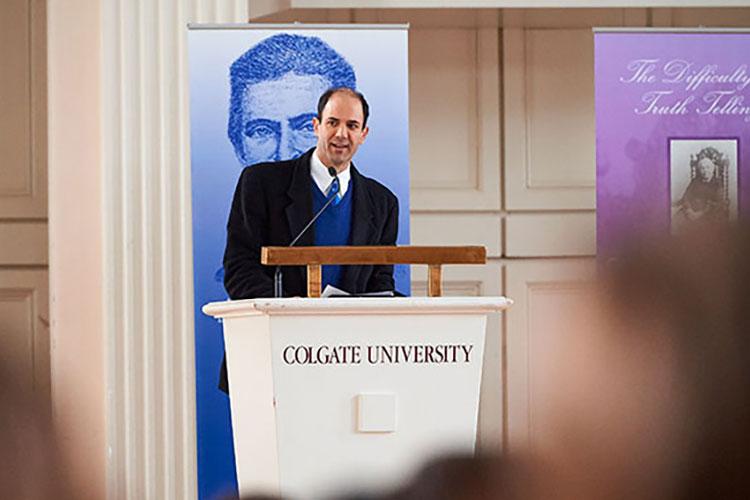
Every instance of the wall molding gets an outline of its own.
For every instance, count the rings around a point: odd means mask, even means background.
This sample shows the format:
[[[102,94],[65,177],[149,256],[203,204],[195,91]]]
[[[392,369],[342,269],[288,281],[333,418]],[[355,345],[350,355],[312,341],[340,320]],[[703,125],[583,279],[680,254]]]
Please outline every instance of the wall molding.
[[[596,252],[596,218],[594,210],[584,212],[518,213],[509,213],[505,219],[503,239],[504,245],[503,256],[512,258],[523,257],[549,257],[594,256]]]
[[[411,245],[481,245],[487,247],[487,255],[491,257],[500,257],[502,249],[502,219],[500,214],[494,213],[453,213],[426,212],[422,213],[411,213]]]

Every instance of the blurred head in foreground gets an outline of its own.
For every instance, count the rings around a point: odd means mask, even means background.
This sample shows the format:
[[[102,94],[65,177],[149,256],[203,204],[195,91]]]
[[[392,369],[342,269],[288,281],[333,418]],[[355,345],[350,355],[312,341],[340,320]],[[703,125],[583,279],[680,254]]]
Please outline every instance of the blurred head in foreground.
[[[750,288],[750,233],[747,229],[703,228],[676,237],[642,242],[604,271],[591,310],[587,311],[589,326],[571,335],[557,363],[562,368],[556,386],[545,391],[555,400],[556,426],[544,451],[567,482],[570,496],[608,498],[750,498]]]
[[[704,227],[673,237],[640,241],[606,270],[581,309],[569,312],[577,317],[577,328],[569,332],[549,362],[556,368],[534,395],[551,410],[543,426],[535,422],[533,458],[514,455],[492,458],[446,458],[432,462],[407,486],[382,496],[350,496],[341,498],[394,500],[489,499],[576,499],[750,499],[750,230]]]
[[[520,457],[500,456],[484,456],[476,458],[456,456],[450,456],[430,461],[421,471],[412,483],[391,496],[388,500],[437,500],[446,499],[478,500],[491,499],[516,500],[535,498],[544,498],[548,492],[543,491],[540,471],[532,468],[530,463]]]
[[[542,480],[541,469],[533,468],[531,462],[524,458],[513,456],[486,456],[474,457],[463,455],[446,455],[431,459],[405,484],[395,487],[391,484],[383,486],[383,490],[378,493],[351,493],[335,497],[334,500],[474,500],[492,499],[515,500],[550,498],[542,488],[546,483]]]

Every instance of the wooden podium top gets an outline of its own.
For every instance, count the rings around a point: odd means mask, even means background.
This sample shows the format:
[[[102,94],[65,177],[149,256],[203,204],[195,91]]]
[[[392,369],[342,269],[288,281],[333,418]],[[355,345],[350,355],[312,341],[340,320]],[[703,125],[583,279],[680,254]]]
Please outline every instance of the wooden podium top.
[[[442,264],[486,264],[486,249],[482,246],[314,246],[310,247],[261,247],[261,263],[265,265],[307,265],[308,297],[321,297],[321,264],[349,265],[425,264],[429,266],[428,295],[434,297],[442,295],[441,278]]]
[[[261,254],[261,263],[265,265],[300,265],[323,264],[358,265],[373,264],[424,264],[431,265],[454,264],[486,264],[486,249],[482,246],[323,246],[301,247],[270,247],[262,247]]]

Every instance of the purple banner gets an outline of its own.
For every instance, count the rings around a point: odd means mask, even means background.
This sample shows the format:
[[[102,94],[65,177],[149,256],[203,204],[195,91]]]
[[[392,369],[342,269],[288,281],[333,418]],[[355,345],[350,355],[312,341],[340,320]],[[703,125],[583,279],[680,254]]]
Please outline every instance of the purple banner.
[[[677,232],[697,224],[711,224],[733,219],[750,209],[750,88],[750,33],[726,32],[602,32],[595,33],[595,79],[597,194],[597,244],[599,257],[612,255],[624,240],[643,231]]]

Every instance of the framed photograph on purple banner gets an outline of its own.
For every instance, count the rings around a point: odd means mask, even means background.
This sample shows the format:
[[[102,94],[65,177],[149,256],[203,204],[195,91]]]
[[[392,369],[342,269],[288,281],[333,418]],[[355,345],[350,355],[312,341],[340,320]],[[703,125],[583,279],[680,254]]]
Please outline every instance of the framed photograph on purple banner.
[[[671,231],[677,233],[686,228],[697,225],[724,223],[736,219],[738,211],[738,138],[670,138],[669,143],[669,155]]]

